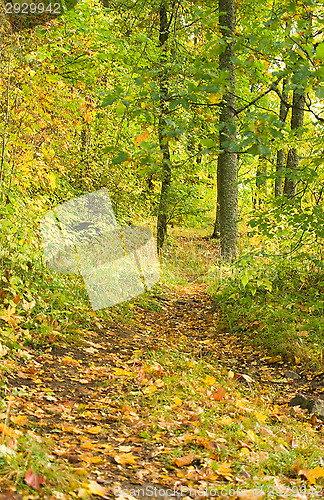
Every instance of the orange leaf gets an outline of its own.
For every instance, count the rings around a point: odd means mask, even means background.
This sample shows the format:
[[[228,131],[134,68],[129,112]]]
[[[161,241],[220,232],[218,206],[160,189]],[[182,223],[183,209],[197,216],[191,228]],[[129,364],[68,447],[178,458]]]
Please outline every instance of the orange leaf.
[[[172,460],[178,467],[181,467],[185,465],[190,465],[194,459],[194,455],[191,451],[187,456],[179,457]]]
[[[26,474],[24,479],[26,484],[31,487],[35,489],[39,489],[42,484],[44,484],[45,480],[45,478],[39,474],[35,474],[31,468]]]
[[[225,397],[226,393],[226,391],[221,387],[217,389],[216,392],[212,393],[210,398],[216,401],[220,401]]]
[[[28,424],[29,422],[27,416],[23,415],[19,415],[17,416],[13,416],[12,415],[11,420],[14,424],[23,426]]]
[[[4,423],[0,423],[0,433],[2,433],[4,435],[11,437],[19,436],[22,434],[21,431],[15,430],[10,428],[6,425]]]
[[[146,141],[149,137],[149,132],[145,131],[144,132],[136,137],[134,141],[135,145],[138,146],[143,142]]]

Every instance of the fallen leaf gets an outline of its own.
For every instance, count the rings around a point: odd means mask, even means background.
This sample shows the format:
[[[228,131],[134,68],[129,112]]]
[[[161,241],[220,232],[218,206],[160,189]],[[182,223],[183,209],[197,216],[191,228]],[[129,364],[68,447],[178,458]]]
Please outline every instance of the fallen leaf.
[[[86,432],[87,432],[94,435],[99,434],[101,432],[102,428],[101,426],[93,426],[95,427],[91,427],[87,429],[86,428]]]
[[[182,466],[191,464],[194,459],[194,455],[191,451],[188,455],[181,457],[176,458],[172,460],[178,467],[182,467]]]
[[[279,356],[267,357],[264,359],[267,360],[268,363],[272,364],[278,362],[280,362],[282,359],[281,355],[277,355]]]
[[[139,458],[132,455],[134,454],[130,453],[123,453],[119,454],[115,454],[113,458],[118,464],[125,465],[136,465],[136,464],[135,460]]]
[[[316,479],[323,477],[324,477],[324,469],[321,467],[316,467],[316,468],[308,470],[307,469],[301,470],[303,469],[298,470],[298,475],[301,476],[305,477],[308,481],[312,485],[316,484]],[[294,468],[298,468],[295,465]]]
[[[250,430],[247,431],[247,434],[248,436],[253,442],[257,442],[258,441],[258,437],[254,432],[254,431],[250,429]]]
[[[223,426],[228,426],[232,424],[233,422],[232,418],[228,416],[224,416],[219,420],[219,424]]]
[[[12,416],[10,420],[14,423],[14,424],[23,426],[28,424],[29,422],[27,416],[23,415],[20,415],[16,416]]]
[[[26,484],[34,489],[39,489],[41,485],[45,483],[45,479],[42,475],[35,473],[37,474],[34,473],[32,469],[30,469],[26,474],[24,478],[24,480]]]
[[[216,380],[216,378],[212,376],[208,375],[207,374],[203,380],[201,377],[200,381],[201,379],[206,385],[211,386],[215,384]]]
[[[106,496],[108,492],[108,488],[102,486],[95,481],[94,482],[93,480],[88,483],[87,487],[92,494],[97,495],[104,498],[108,498],[108,496]]]
[[[197,445],[200,446],[204,447],[207,449],[215,449],[216,445],[216,443],[211,440],[210,439],[203,436],[198,436],[196,440]]]
[[[274,436],[274,434],[272,430],[267,428],[261,427],[260,426],[259,433],[262,435],[267,437]]]
[[[210,397],[214,400],[216,401],[220,401],[225,398],[226,392],[222,387],[219,388],[215,391],[217,392],[213,392]]]
[[[118,368],[113,368],[114,374],[117,376],[131,376],[132,374],[133,373],[129,371],[124,369]]]
[[[245,381],[249,383],[253,383],[255,382],[254,379],[253,379],[248,375],[244,374],[240,374],[240,377],[244,378]]]
[[[216,471],[215,472],[220,476],[222,476],[226,478],[224,479],[231,480],[233,473],[232,475],[231,464],[229,463],[225,463],[221,465],[220,465]]]
[[[119,445],[119,451],[125,453],[131,452],[132,448],[132,446],[126,446],[121,445],[120,447]]]
[[[23,433],[22,432],[14,429],[9,428],[8,426],[3,423],[0,423],[0,433],[2,433],[4,435],[11,437],[19,436]]]
[[[9,324],[9,326],[14,330],[22,318],[18,316],[15,315],[16,310],[14,306],[8,305],[8,309],[4,309],[1,314],[0,319],[2,319]]]

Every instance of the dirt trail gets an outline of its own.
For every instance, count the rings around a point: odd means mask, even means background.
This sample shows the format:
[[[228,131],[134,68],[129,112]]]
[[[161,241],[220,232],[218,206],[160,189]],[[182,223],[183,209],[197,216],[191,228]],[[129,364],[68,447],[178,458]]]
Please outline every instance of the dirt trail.
[[[211,365],[216,362],[228,370],[232,370],[236,377],[248,376],[243,382],[249,387],[249,377],[253,379],[251,383],[266,387],[277,386],[281,394],[274,403],[285,403],[300,388],[308,384],[307,377],[297,380],[284,380],[284,372],[291,368],[283,363],[272,363],[261,350],[255,351],[227,332],[217,332],[218,319],[217,306],[206,292],[203,286],[192,285],[156,299],[161,303],[160,313],[136,308],[136,325],[129,327],[112,323],[108,324],[94,318],[92,328],[84,333],[82,344],[78,346],[50,347],[36,353],[31,349],[26,349],[20,370],[9,379],[9,386],[16,391],[12,401],[12,415],[25,414],[29,420],[22,427],[55,441],[54,454],[72,464],[81,475],[85,469],[89,477],[108,488],[108,496],[113,495],[113,488],[119,485],[125,487],[131,484],[161,484],[161,477],[166,476],[165,460],[156,443],[151,444],[142,436],[150,422],[150,410],[136,403],[136,395],[141,393],[143,386],[140,381],[143,356],[149,351],[153,358],[155,349],[161,348],[170,349],[181,341],[183,355],[206,359]],[[132,464],[132,454],[138,458]]]

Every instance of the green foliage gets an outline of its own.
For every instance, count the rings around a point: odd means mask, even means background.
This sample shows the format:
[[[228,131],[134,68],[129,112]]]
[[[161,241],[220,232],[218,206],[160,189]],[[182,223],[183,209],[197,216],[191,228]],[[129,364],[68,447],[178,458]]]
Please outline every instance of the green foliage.
[[[210,291],[219,304],[223,318],[221,328],[228,329],[240,336],[244,337],[255,344],[266,346],[271,354],[279,354],[293,362],[296,357],[310,364],[314,369],[322,365],[322,354],[324,346],[324,324],[323,320],[324,306],[323,296],[324,288],[324,275],[323,268],[316,266],[307,259],[292,260],[268,258],[261,254],[252,253],[238,261],[234,267],[221,270],[211,269],[209,275]]]

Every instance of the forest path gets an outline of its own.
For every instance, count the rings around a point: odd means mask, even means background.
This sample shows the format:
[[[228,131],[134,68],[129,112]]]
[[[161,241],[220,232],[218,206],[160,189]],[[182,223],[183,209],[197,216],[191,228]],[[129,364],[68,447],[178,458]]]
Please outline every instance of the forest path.
[[[176,352],[180,359],[188,359],[190,367],[196,362],[203,363],[221,377],[226,387],[233,383],[253,405],[264,395],[269,405],[286,403],[298,389],[308,384],[307,378],[296,381],[285,377],[284,373],[291,368],[280,361],[267,357],[266,353],[252,348],[231,334],[217,331],[218,317],[217,304],[211,299],[204,285],[192,284],[172,292],[166,288],[164,297],[156,297],[161,305],[159,312],[137,307],[132,326],[104,322],[94,316],[92,327],[85,334],[79,345],[46,347],[41,351],[29,349],[22,353],[22,361],[19,371],[8,379],[12,394],[11,417],[20,430],[33,432],[55,442],[52,455],[69,462],[84,481],[92,480],[92,488],[99,488],[99,496],[106,498],[114,497],[125,498],[125,493],[119,494],[120,490],[151,486],[178,488],[184,473],[179,465],[167,458],[171,448],[175,446],[180,433],[197,433],[197,422],[204,409],[187,400],[186,387],[177,387],[181,398],[172,396],[172,380],[176,377],[175,368],[164,366],[160,357],[156,361],[155,353],[164,351],[168,354]],[[207,406],[224,404],[222,391],[217,397],[219,384],[213,376],[201,372],[200,384],[204,387],[197,390],[203,393]],[[160,498],[162,494],[153,495],[139,491],[137,497]],[[174,408],[170,408],[169,393],[175,401]],[[161,403],[165,390],[165,416]],[[214,454],[220,449],[216,438]],[[156,412],[158,394],[160,414]],[[65,498],[76,498],[67,493]],[[226,474],[219,481],[226,481]],[[182,454],[187,454],[185,445]]]

